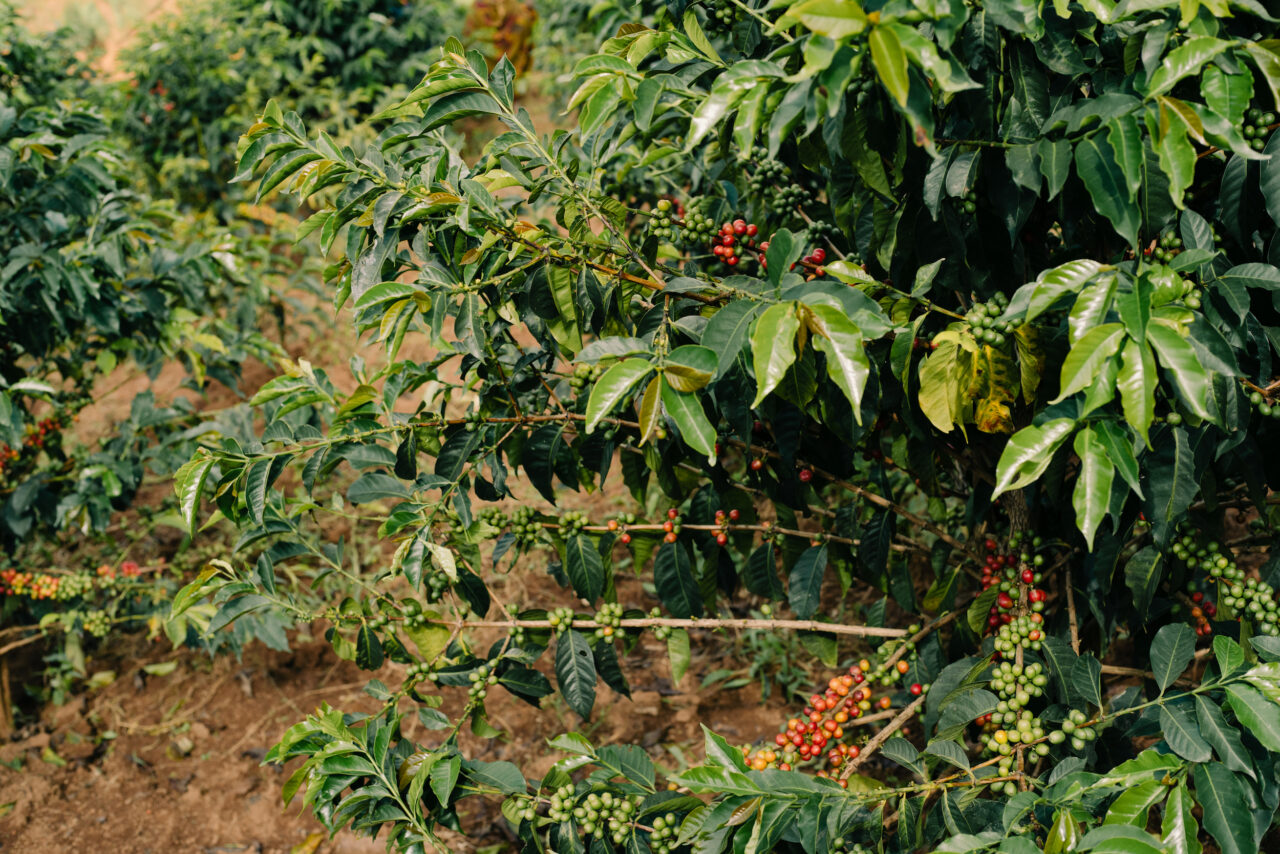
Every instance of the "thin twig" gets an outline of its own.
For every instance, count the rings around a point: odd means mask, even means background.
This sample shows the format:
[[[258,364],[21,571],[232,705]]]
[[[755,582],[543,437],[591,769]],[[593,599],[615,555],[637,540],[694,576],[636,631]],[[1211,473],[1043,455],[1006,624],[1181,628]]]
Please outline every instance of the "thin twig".
[[[881,627],[820,622],[813,620],[781,620],[746,618],[636,618],[620,620],[619,625],[623,628],[645,628],[656,627],[716,629],[721,628],[756,629],[782,629],[864,637],[901,637],[907,634],[905,630]],[[597,629],[612,625],[590,620],[574,620],[568,624],[561,622],[554,625],[548,620],[471,620],[461,621],[461,625],[471,628],[522,628],[545,629],[567,626],[576,629]],[[428,624],[455,626],[455,622],[447,620],[427,620]]]
[[[858,756],[848,762],[841,773],[841,779],[846,779],[877,750],[912,717],[925,701],[927,695],[922,694],[905,707],[882,729],[869,740]]]

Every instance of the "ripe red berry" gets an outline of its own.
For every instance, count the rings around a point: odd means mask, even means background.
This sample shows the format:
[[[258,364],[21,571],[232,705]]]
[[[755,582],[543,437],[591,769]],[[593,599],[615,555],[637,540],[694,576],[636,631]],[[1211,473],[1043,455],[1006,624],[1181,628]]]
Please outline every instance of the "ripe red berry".
[[[732,509],[729,511],[728,518],[732,521],[738,521],[740,517],[740,511],[736,509]]]
[[[676,542],[677,536],[674,532],[669,532],[664,536],[664,541],[668,543],[672,543]]]
[[[814,473],[809,469],[805,468],[800,470],[799,475],[801,482],[807,483],[811,481]]]
[[[1006,592],[1001,592],[997,598],[997,605],[1002,610],[1008,610],[1012,608],[1014,603],[1011,597]]]
[[[723,533],[718,533],[715,538],[718,545],[723,546],[727,544],[728,539],[727,535]]]
[[[731,266],[735,266],[738,264],[739,260],[738,256],[734,255],[731,255],[725,259],[725,263]]]
[[[679,514],[675,508],[670,508],[667,513],[669,519],[674,520],[678,518]]]
[[[922,693],[922,687],[920,683],[915,683],[910,686],[910,693],[917,696]]]
[[[753,237],[758,234],[758,226],[755,224],[747,224],[745,229],[745,233],[749,236]]]
[[[750,464],[750,468],[754,471],[760,471],[763,467],[763,461],[757,458],[752,460]]]
[[[734,234],[742,235],[747,232],[747,223],[743,219],[734,220],[733,227]]]
[[[814,262],[820,264],[824,262],[826,257],[825,249],[818,248],[813,251],[811,256]]]
[[[987,539],[984,544],[986,549],[993,552],[997,550],[999,544],[993,539]]]
[[[1022,570],[1020,578],[1024,584],[1031,584],[1034,580],[1034,573],[1030,568]]]
[[[631,534],[623,532],[619,539],[624,545],[629,544],[632,540]]]

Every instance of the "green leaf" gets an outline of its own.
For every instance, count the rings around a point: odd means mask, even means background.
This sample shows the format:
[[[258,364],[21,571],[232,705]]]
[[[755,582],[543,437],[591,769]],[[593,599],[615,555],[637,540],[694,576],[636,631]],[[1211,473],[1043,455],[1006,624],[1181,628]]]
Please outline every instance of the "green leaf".
[[[747,341],[751,325],[763,310],[761,303],[745,300],[736,300],[730,302],[710,317],[702,335],[701,344],[718,355],[716,378],[720,378],[733,367],[742,348]]]
[[[387,498],[401,500],[411,497],[409,491],[402,481],[389,475],[378,472],[371,472],[365,474],[351,484],[347,492],[347,500],[353,504],[364,504]]]
[[[1054,402],[1059,402],[1088,387],[1095,381],[1105,362],[1117,353],[1126,339],[1125,328],[1121,323],[1108,323],[1093,328],[1072,347],[1063,362],[1060,384],[1060,394]]]
[[[1097,421],[1092,425],[1097,437],[1104,447],[1111,462],[1115,465],[1116,469],[1132,490],[1142,497],[1143,493],[1139,479],[1139,470],[1131,439],[1126,429],[1112,421]]]
[[[844,313],[831,306],[819,304],[806,306],[810,314],[809,326],[817,336],[812,339],[815,348],[826,355],[827,372],[850,402],[856,422],[861,426],[862,420],[861,405],[863,392],[872,369],[863,345],[862,333]]]
[[[589,644],[580,632],[569,630],[558,636],[556,644],[555,667],[556,678],[562,695],[571,709],[584,719],[589,718],[596,696],[595,686],[597,675]]]
[[[676,390],[683,393],[698,391],[707,385],[719,373],[719,363],[716,351],[704,346],[694,345],[684,345],[670,352],[665,359],[663,365],[664,376],[668,383]]]
[[[593,386],[590,394],[586,411],[586,432],[591,433],[605,416],[645,377],[652,371],[653,366],[650,362],[640,359],[628,359],[613,366],[605,372]]]
[[[1155,361],[1150,348],[1130,339],[1123,347],[1121,369],[1117,379],[1125,419],[1129,425],[1137,430],[1144,443],[1150,446],[1148,432],[1154,417],[1156,376]]]
[[[691,661],[690,639],[687,630],[680,628],[673,628],[667,639],[667,647],[669,664],[671,671],[671,681],[673,685],[678,684],[687,671]]]
[[[715,457],[715,429],[706,415],[699,395],[682,393],[673,389],[664,376],[661,381],[660,396],[665,411],[671,416],[685,443],[708,459],[713,461]]]
[[[1077,658],[1072,667],[1070,686],[1073,694],[1093,707],[1098,708],[1102,707],[1101,682],[1101,665],[1091,653]]]
[[[196,519],[203,490],[209,474],[214,464],[214,458],[204,450],[199,450],[188,462],[181,466],[174,475],[174,487],[179,503],[180,512],[189,532],[194,533],[196,529]]]
[[[908,58],[895,32],[891,28],[878,26],[872,29],[868,39],[873,63],[881,81],[890,95],[901,108],[906,106],[910,88],[908,72]]]
[[[429,774],[429,778],[431,789],[441,804],[447,805],[456,785],[461,769],[461,757],[455,755],[432,765]]]
[[[1182,623],[1165,625],[1157,632],[1152,642],[1150,653],[1154,678],[1162,695],[1188,667],[1194,655],[1196,641],[1195,634],[1190,627]]]
[[[1242,647],[1232,639],[1222,635],[1215,635],[1213,639],[1213,649],[1220,673],[1224,676],[1228,676],[1244,666],[1246,662],[1246,656]]]
[[[839,41],[866,31],[868,20],[866,14],[858,4],[852,0],[806,0],[787,9],[787,17],[794,18],[812,32]]]
[[[1195,37],[1188,40],[1161,59],[1159,64],[1147,83],[1146,94],[1148,99],[1172,90],[1176,83],[1188,76],[1199,72],[1204,65],[1230,46],[1232,42],[1208,37]]]
[[[1074,346],[1087,334],[1102,323],[1103,319],[1112,306],[1116,291],[1116,276],[1110,275],[1093,282],[1083,289],[1073,305],[1068,320],[1069,329],[1068,336],[1070,343]]]
[[[790,574],[789,583],[789,601],[793,611],[801,619],[808,619],[816,612],[820,603],[820,595],[827,564],[827,549],[825,545],[811,546],[797,560]]]
[[[1110,143],[1104,140],[1101,134],[1095,134],[1078,141],[1075,150],[1075,160],[1077,171],[1087,190],[1096,210],[1105,216],[1131,247],[1136,246],[1141,219],[1137,205],[1128,196],[1127,184]]]
[[[1006,492],[1022,488],[1037,480],[1049,465],[1055,452],[1075,428],[1075,423],[1071,418],[1053,419],[1041,426],[1028,426],[1011,436],[1002,453],[997,468],[997,480],[993,498]]]
[[[582,534],[577,534],[566,540],[564,569],[576,593],[588,602],[595,602],[602,594],[606,585],[606,576],[602,559],[598,550],[590,539]]]
[[[1195,805],[1194,801],[1183,780],[1170,791],[1164,807],[1161,828],[1162,837],[1161,841],[1170,854],[1201,854],[1203,849],[1198,840],[1199,827],[1192,811]]]
[[[752,336],[752,354],[758,393],[750,406],[755,409],[782,380],[796,358],[796,335],[800,327],[795,304],[787,302],[771,306],[757,320]]]
[[[713,46],[703,31],[694,10],[690,8],[685,11],[683,19],[683,25],[685,33],[696,48],[709,60],[718,65],[724,64]]]
[[[384,659],[382,646],[376,633],[366,624],[362,624],[357,634],[355,664],[363,670],[377,670],[382,664]]]
[[[1148,821],[1150,809],[1165,798],[1169,790],[1160,780],[1149,780],[1137,784],[1123,791],[1107,808],[1104,825],[1129,825],[1145,829]]]
[[[1148,329],[1148,339],[1158,355],[1163,366],[1172,376],[1182,403],[1198,416],[1206,420],[1217,423],[1217,416],[1206,403],[1213,400],[1211,377],[1201,363],[1193,347],[1176,331],[1160,323],[1153,323]]]
[[[1233,684],[1227,686],[1228,701],[1240,721],[1268,750],[1280,751],[1280,706],[1255,688],[1245,685]]]
[[[703,615],[703,603],[700,591],[693,575],[688,554],[680,543],[664,543],[659,549],[654,562],[654,582],[659,597],[673,616],[680,618],[696,617]]]
[[[1171,199],[1176,207],[1183,209],[1185,193],[1194,180],[1197,160],[1194,147],[1188,136],[1188,127],[1179,114],[1177,118],[1171,121],[1168,128],[1162,135],[1156,148],[1160,167],[1167,179],[1168,189]]]
[[[1166,741],[1171,749],[1179,756],[1193,762],[1207,762],[1213,757],[1210,746],[1199,733],[1196,721],[1188,711],[1180,706],[1162,705],[1159,712],[1160,725]]]
[[[1205,68],[1201,76],[1201,92],[1206,105],[1214,112],[1234,125],[1241,125],[1254,93],[1253,78],[1247,67],[1242,66],[1236,71],[1229,74],[1214,64]]]
[[[1251,756],[1245,747],[1239,730],[1229,725],[1219,707],[1202,696],[1197,696],[1195,700],[1198,724],[1202,735],[1215,751],[1220,759],[1233,771],[1257,779]]]
[[[1134,596],[1134,607],[1140,617],[1145,621],[1152,601],[1162,578],[1163,556],[1161,552],[1150,546],[1146,546],[1129,559],[1125,567],[1125,583]]]
[[[1091,550],[1097,528],[1107,513],[1115,471],[1115,467],[1105,453],[1104,447],[1091,427],[1085,427],[1076,436],[1074,443],[1075,452],[1080,459],[1080,469],[1073,492],[1073,505],[1076,511],[1076,522]]]
[[[1196,798],[1202,807],[1204,827],[1217,842],[1222,854],[1257,854],[1258,850],[1253,839],[1253,823],[1248,804],[1249,800],[1239,779],[1221,763],[1212,762],[1207,764],[1195,765],[1192,770]]]

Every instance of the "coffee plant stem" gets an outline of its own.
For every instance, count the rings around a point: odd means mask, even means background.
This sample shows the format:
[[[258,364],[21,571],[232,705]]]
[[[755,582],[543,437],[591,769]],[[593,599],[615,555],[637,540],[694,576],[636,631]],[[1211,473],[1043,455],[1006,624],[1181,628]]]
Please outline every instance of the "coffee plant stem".
[[[858,756],[847,762],[840,775],[840,779],[848,779],[860,765],[864,763],[886,741],[915,715],[917,711],[925,702],[927,695],[922,694],[905,707],[883,728],[874,735],[862,749]]]
[[[794,42],[794,37],[784,30],[780,29],[772,22],[740,0],[730,0],[731,3],[758,21],[765,27],[768,34],[779,36],[789,43]]]
[[[813,620],[794,620],[747,618],[632,618],[622,620],[617,624],[624,628],[648,628],[657,627],[714,629],[725,628],[754,629],[784,629],[850,636],[896,638],[905,636],[907,632],[901,629],[861,625],[829,623]],[[458,622],[447,620],[426,620],[428,624],[455,626],[459,625],[471,628],[526,628],[545,629],[554,627],[549,620],[465,620]],[[556,625],[578,629],[592,629],[603,628],[605,624],[589,619],[574,620],[570,623],[560,623]]]

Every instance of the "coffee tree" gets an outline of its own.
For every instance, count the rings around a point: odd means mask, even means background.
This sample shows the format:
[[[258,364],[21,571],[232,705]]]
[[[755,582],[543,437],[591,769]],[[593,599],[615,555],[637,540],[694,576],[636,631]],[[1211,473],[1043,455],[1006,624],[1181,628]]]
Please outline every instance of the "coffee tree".
[[[1277,402],[1280,176],[1274,137],[1280,70],[1276,21],[1259,2],[884,2],[817,0],[761,6],[733,1],[666,5],[619,29],[576,65],[578,128],[543,136],[513,97],[513,72],[452,41],[367,150],[355,153],[272,107],[241,141],[241,178],[293,192],[316,210],[300,231],[334,259],[326,277],[378,358],[356,356],[351,394],[305,361],[260,389],[261,440],[213,443],[181,470],[176,491],[194,529],[206,498],[241,528],[239,569],[211,567],[174,601],[174,614],[210,597],[214,627],[271,607],[324,622],[335,652],[380,675],[368,690],[386,705],[368,717],[325,707],[287,732],[268,760],[301,760],[286,785],[329,827],[379,832],[399,851],[439,847],[471,796],[500,798],[511,833],[525,851],[1203,851],[1263,851],[1280,795],[1280,665],[1272,537]],[[728,626],[800,633],[833,673],[777,731],[737,746],[708,731],[702,765],[659,770],[643,749],[562,734],[548,742],[562,757],[543,778],[462,754],[459,729],[494,736],[484,702],[498,688],[535,703],[554,692],[587,719],[601,683],[626,695],[626,655],[645,631],[665,639],[677,681],[694,642]],[[521,553],[540,555],[573,602],[496,602],[489,584]],[[317,613],[277,582],[277,567],[309,558],[348,578],[356,593]],[[563,492],[596,489],[621,477],[636,510],[599,518],[553,510]],[[388,554],[372,566],[323,531],[331,519],[376,524]],[[470,163],[449,142],[449,125],[486,116],[505,126]],[[659,603],[619,592],[614,559],[629,554]],[[400,726],[412,714],[439,736],[416,744]],[[434,358],[402,358],[412,337],[434,345]],[[510,503],[519,480],[547,503]],[[466,687],[456,714],[442,713],[443,696]]]

